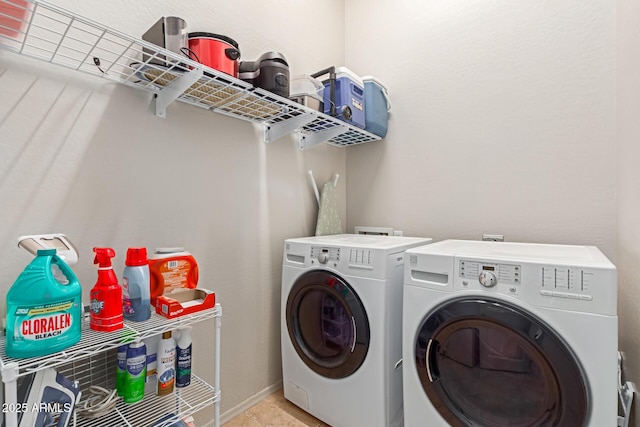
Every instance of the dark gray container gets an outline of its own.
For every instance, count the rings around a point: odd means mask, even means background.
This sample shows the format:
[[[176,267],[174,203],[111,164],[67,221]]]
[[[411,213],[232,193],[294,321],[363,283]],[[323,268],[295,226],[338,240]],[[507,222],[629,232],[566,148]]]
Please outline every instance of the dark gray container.
[[[188,41],[187,24],[182,18],[170,16],[161,18],[142,35],[142,39],[170,51],[178,54],[187,58],[188,46]],[[155,51],[143,47],[143,61],[163,66],[169,66],[180,61],[176,60],[172,58],[168,58],[164,55],[157,55],[153,57]]]

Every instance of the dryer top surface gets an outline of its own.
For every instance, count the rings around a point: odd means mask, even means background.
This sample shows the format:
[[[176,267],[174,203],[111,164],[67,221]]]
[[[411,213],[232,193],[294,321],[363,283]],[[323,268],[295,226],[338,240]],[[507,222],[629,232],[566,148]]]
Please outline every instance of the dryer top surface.
[[[362,248],[388,250],[401,249],[422,245],[426,245],[432,242],[431,238],[393,236],[363,235],[359,234],[340,234],[336,235],[317,236],[289,239],[285,241],[289,243],[300,243],[321,246],[328,246]]]
[[[444,240],[427,246],[423,246],[411,249],[407,252],[416,254],[433,255],[446,255],[459,257],[480,258],[495,260],[517,260],[523,262],[538,262],[569,265],[586,266],[596,268],[616,268],[611,262],[597,247],[592,246],[506,242],[454,240],[453,240]]]

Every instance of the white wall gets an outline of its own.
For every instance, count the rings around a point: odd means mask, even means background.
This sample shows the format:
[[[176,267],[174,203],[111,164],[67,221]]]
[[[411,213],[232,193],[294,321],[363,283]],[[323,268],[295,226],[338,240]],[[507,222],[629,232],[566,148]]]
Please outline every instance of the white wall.
[[[640,3],[632,0],[618,1],[617,22],[618,27],[617,60],[617,76],[618,156],[618,233],[617,260],[619,284],[620,346],[624,353],[625,367],[624,372],[626,379],[630,379],[637,384],[640,380],[640,337],[637,331],[640,324],[640,315],[638,309],[640,305],[640,291],[638,287],[637,267],[640,263],[640,223],[638,215],[640,208],[640,169],[637,164],[640,157],[640,52],[637,48],[640,44]],[[640,425],[639,405],[635,402],[635,422],[630,425]]]
[[[222,351],[222,413],[281,380],[279,328],[281,263],[284,239],[314,233],[317,208],[306,174],[312,168],[320,184],[337,173],[346,176],[346,150],[322,144],[302,153],[291,136],[267,145],[261,141],[261,128],[178,102],[168,108],[166,120],[157,118],[150,110],[151,95],[0,50],[0,260],[0,295],[5,293],[32,256],[15,246],[18,235],[64,231],[80,249],[80,263],[74,268],[82,284],[85,303],[96,278],[92,253],[93,246],[112,246],[116,251],[115,269],[120,276],[127,246],[183,246],[195,255],[200,267],[200,286],[214,290],[223,306]],[[288,58],[292,75],[312,72],[343,61],[343,1],[324,1],[322,9],[309,0],[227,2],[198,0],[188,2],[140,1],[56,0],[55,4],[108,26],[138,37],[162,15],[183,16],[192,31],[208,31],[228,35],[238,42],[244,59],[252,60],[265,51],[279,50]],[[194,363],[204,378],[212,382],[212,335],[213,323],[199,327],[194,340]],[[320,36],[320,27],[309,23],[310,15],[318,22],[334,22],[336,31]],[[345,180],[339,182],[340,210],[345,217]]]
[[[388,137],[382,141],[348,150],[348,228],[357,225],[390,226],[408,235],[479,239],[483,233],[504,234],[508,241],[521,241],[596,244],[610,257],[615,258],[616,209],[615,92],[615,4],[605,0],[577,0],[557,2],[486,0],[458,2],[434,0],[427,1],[351,0],[346,3],[346,57],[349,65],[358,75],[374,74],[387,85],[393,102]]]

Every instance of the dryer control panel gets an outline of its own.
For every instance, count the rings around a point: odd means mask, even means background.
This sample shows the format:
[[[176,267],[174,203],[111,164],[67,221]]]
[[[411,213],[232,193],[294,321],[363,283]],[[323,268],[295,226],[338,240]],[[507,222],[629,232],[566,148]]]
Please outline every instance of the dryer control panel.
[[[615,288],[615,270],[573,266],[532,263],[514,263],[465,258],[459,258],[456,263],[458,278],[455,282],[455,288],[462,290],[483,290],[509,295],[542,306],[608,313],[615,312],[616,293]],[[581,305],[598,299],[598,306],[587,308]]]
[[[474,279],[482,277],[494,277],[497,282],[503,283],[518,284],[521,280],[521,265],[491,263],[466,260],[460,260],[459,270],[461,277],[474,278]]]
[[[415,286],[439,292],[448,292],[462,296],[475,295],[493,295],[497,298],[515,299],[534,306],[613,316],[617,313],[617,279],[616,268],[596,246],[586,246],[450,240],[446,240],[408,250],[405,263],[405,286]]]

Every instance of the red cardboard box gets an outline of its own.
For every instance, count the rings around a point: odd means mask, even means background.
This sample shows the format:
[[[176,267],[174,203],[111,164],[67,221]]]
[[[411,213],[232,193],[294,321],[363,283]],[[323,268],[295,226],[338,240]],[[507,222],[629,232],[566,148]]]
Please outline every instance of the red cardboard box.
[[[213,308],[215,304],[215,292],[197,287],[196,289],[182,289],[176,290],[168,294],[157,297],[155,304],[156,313],[167,318],[174,318],[193,313],[207,309]]]

